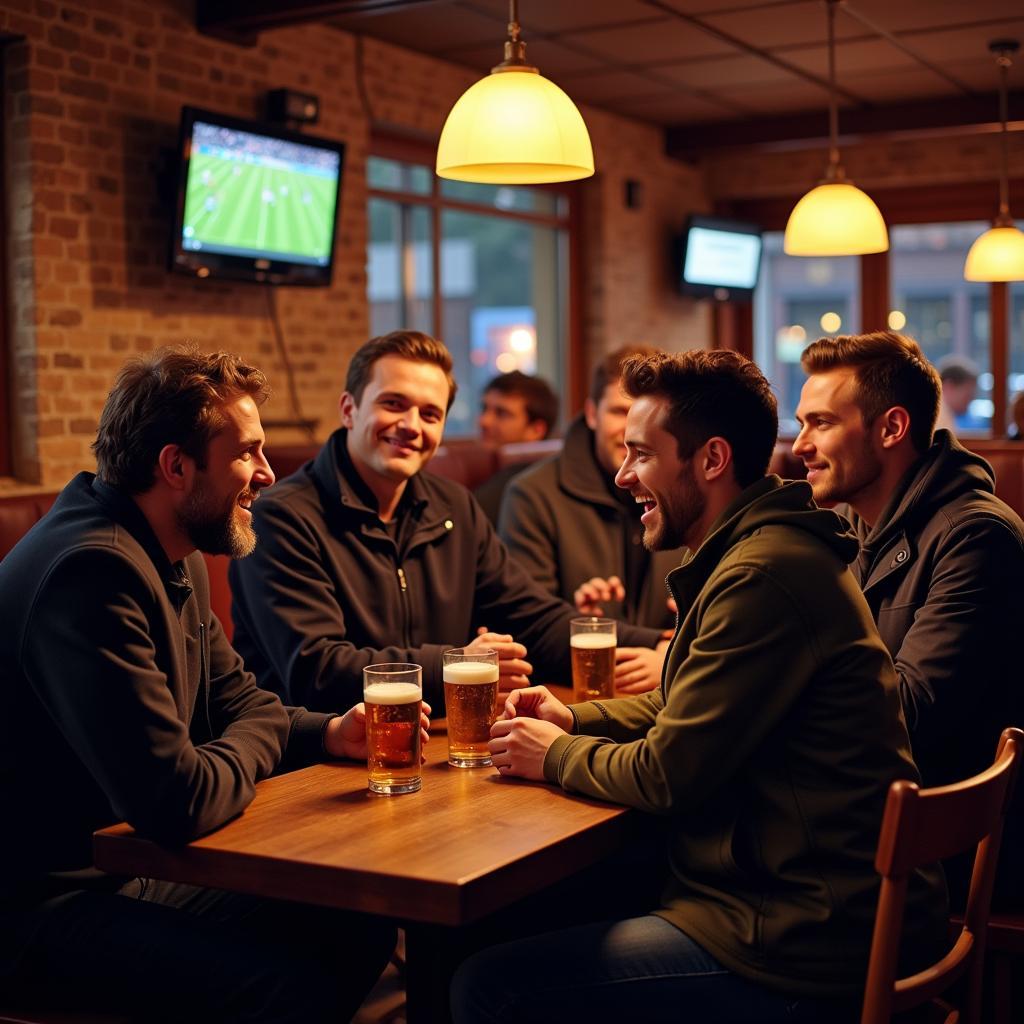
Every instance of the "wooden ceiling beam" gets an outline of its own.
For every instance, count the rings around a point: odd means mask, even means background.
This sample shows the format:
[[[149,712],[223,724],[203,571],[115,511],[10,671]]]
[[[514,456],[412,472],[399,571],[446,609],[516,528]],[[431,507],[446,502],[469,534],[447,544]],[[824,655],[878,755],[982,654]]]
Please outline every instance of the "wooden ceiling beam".
[[[196,0],[196,25],[200,32],[225,38],[248,38],[264,30],[279,28],[301,23],[342,16],[391,12],[435,3],[439,0]]]
[[[905,137],[979,133],[999,130],[999,99],[996,93],[969,96],[953,96],[866,109],[844,109],[839,112],[840,143],[850,144],[871,136]],[[674,126],[666,130],[666,152],[677,159],[691,160],[708,151],[727,148],[788,149],[828,145],[828,120],[827,109],[776,117]],[[1008,110],[1011,129],[1024,129],[1024,90],[1008,94]]]

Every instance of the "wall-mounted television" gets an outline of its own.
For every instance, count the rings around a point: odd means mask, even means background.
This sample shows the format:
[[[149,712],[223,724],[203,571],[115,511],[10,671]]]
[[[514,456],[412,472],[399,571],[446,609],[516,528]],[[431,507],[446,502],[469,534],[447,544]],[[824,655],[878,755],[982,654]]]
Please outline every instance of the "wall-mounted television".
[[[692,215],[688,220],[680,245],[679,284],[684,294],[744,299],[750,297],[757,283],[762,249],[761,230],[757,225],[718,217]]]
[[[292,132],[279,127],[187,107],[182,110],[176,207],[170,250],[170,269],[200,277],[215,277],[294,285],[330,285],[345,146],[341,143]]]

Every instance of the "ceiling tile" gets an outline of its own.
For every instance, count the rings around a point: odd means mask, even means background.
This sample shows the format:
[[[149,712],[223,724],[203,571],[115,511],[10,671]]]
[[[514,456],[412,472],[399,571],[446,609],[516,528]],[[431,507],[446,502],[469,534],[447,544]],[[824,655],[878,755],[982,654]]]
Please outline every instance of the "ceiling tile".
[[[518,12],[524,38],[528,41],[536,32],[553,33],[574,32],[581,29],[647,20],[658,16],[660,12],[640,0],[519,0]],[[458,0],[458,6],[495,13],[504,23],[508,14],[508,0]]]
[[[627,72],[608,71],[597,75],[579,75],[567,80],[565,86],[577,101],[590,102],[600,106],[603,100],[618,97],[643,96],[662,91],[664,88],[639,75]]]
[[[588,31],[575,33],[573,39],[580,47],[621,63],[632,64],[735,53],[734,48],[670,16],[659,20],[619,30]]]
[[[656,95],[605,102],[604,108],[630,118],[634,118],[668,126],[682,123],[713,122],[722,120],[722,108],[716,104],[709,103],[698,97],[675,93],[666,93],[660,96]]]
[[[727,56],[683,62],[678,64],[658,66],[656,70],[659,76],[694,88],[711,89],[722,87],[751,86],[758,87],[764,83],[781,82],[792,82],[793,74],[769,62],[752,55],[738,56]]]
[[[965,25],[1001,19],[1019,18],[1021,14],[1020,0],[949,0],[855,0],[851,7],[890,32],[902,32],[906,30],[925,29],[938,26]],[[853,21],[851,15],[840,6],[836,24]]]
[[[389,13],[368,14],[336,17],[330,20],[331,24],[346,31],[381,39],[415,51],[438,54],[455,48],[483,44],[489,39],[494,39],[494,49],[500,60],[505,33],[505,23],[475,12],[456,8],[453,3],[440,3],[414,7],[409,7]]]

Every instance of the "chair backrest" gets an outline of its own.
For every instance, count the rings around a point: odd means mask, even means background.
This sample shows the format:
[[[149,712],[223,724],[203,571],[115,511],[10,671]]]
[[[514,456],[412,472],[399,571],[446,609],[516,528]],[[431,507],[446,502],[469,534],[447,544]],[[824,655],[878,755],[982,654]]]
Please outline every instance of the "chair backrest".
[[[931,1002],[944,992],[965,973],[969,978],[958,1017],[950,1006],[950,1021],[959,1020],[963,1024],[977,1024],[980,1016],[982,963],[989,910],[1005,816],[1010,803],[1024,743],[1024,731],[1010,727],[1001,734],[994,764],[979,775],[952,785],[923,790],[905,779],[893,783],[888,793],[875,864],[882,879],[860,1024],[888,1024],[891,1016]],[[914,869],[971,849],[977,847],[963,927],[952,949],[936,963],[908,978],[895,979],[908,879]]]

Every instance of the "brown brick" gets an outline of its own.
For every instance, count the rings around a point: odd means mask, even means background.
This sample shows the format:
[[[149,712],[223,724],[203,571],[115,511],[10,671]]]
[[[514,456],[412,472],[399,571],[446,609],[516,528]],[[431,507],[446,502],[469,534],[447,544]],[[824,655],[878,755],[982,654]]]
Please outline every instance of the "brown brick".
[[[66,210],[67,204],[66,198],[63,192],[51,189],[38,189],[35,194],[35,200],[41,207],[49,211],[62,213]]]
[[[58,130],[58,136],[62,142],[72,145],[80,145],[84,140],[85,134],[82,128],[74,124],[66,123],[60,123]]]
[[[89,60],[81,56],[73,55],[68,59],[68,67],[70,71],[77,75],[86,76],[92,73],[92,66]]]
[[[53,69],[62,69],[65,65],[65,58],[63,54],[57,51],[40,46],[36,48],[35,54],[35,58],[39,65]]]
[[[48,321],[51,325],[70,327],[76,327],[82,323],[82,315],[78,309],[65,308],[67,309],[58,310],[50,314]]]
[[[97,422],[90,418],[73,418],[70,422],[70,430],[72,434],[94,436],[97,429]]]
[[[58,85],[59,91],[64,94],[88,98],[99,103],[106,102],[110,92],[107,86],[100,82],[96,82],[89,79],[63,76],[59,80]]]
[[[78,49],[80,40],[79,34],[61,25],[52,25],[47,34],[47,38],[50,44],[58,49],[68,51]]]
[[[77,414],[82,412],[82,403],[81,399],[73,395],[54,396],[53,407],[54,411],[61,414]]]
[[[64,217],[55,216],[50,218],[49,228],[50,232],[58,237],[66,239],[75,239],[79,236],[80,227],[79,222],[75,219]]]
[[[119,38],[123,37],[123,32],[122,25],[118,22],[108,18],[96,17],[93,22],[93,27],[97,34]]]
[[[88,23],[88,17],[84,12],[71,8],[65,5],[60,8],[60,15],[62,20],[71,25],[78,27],[85,27]]]

